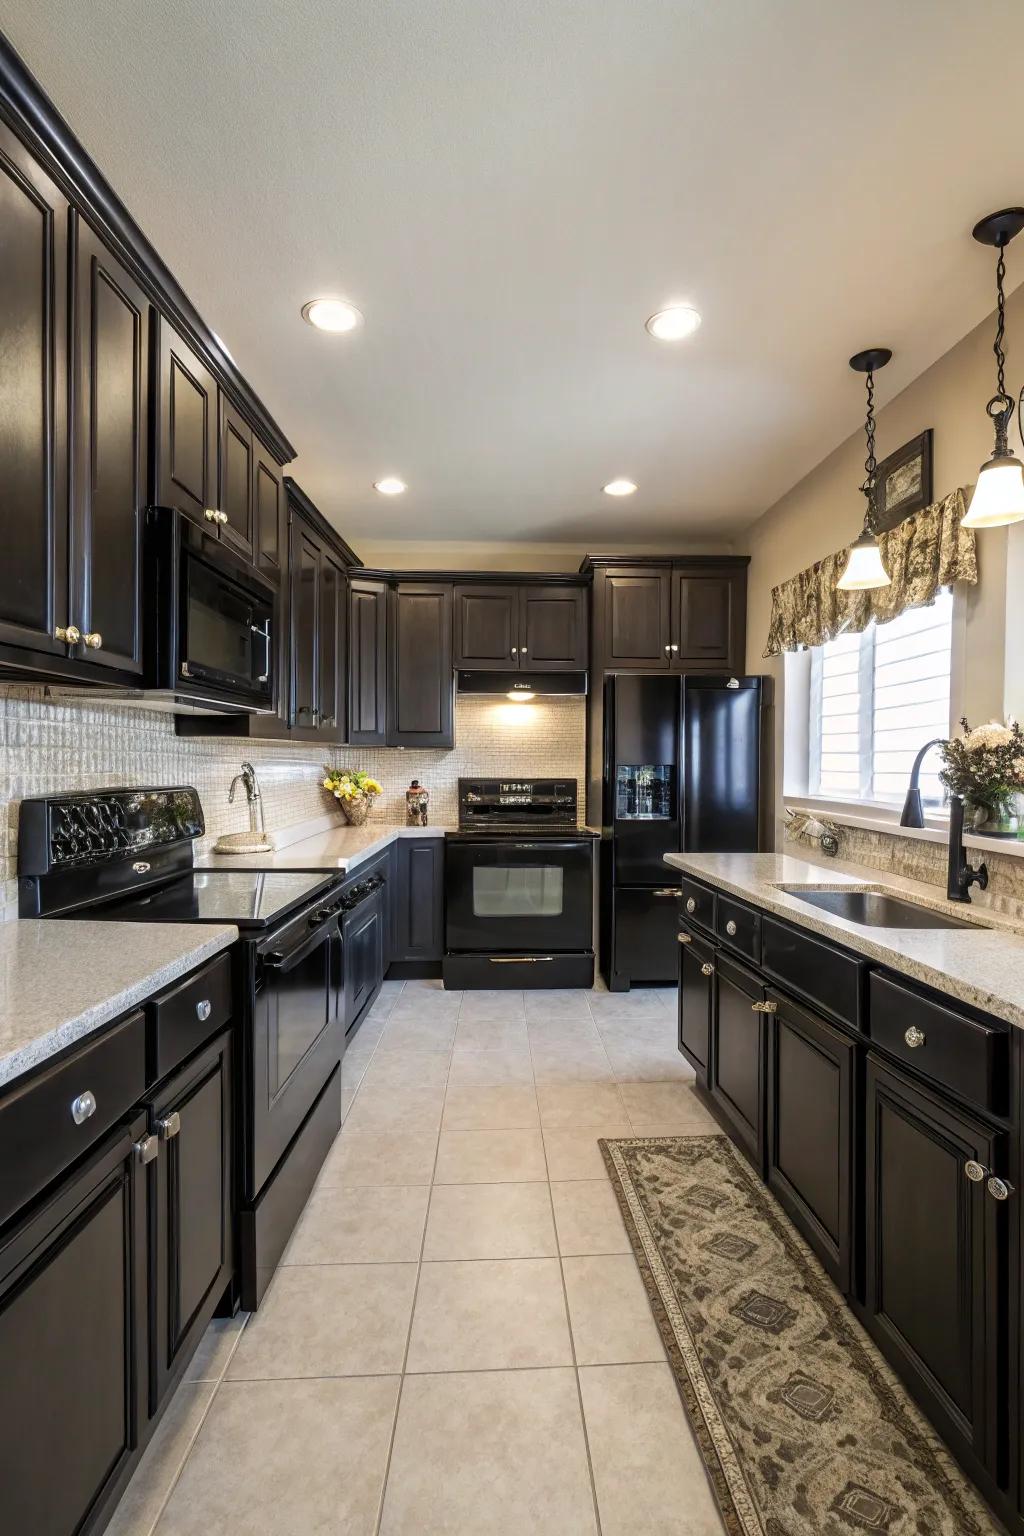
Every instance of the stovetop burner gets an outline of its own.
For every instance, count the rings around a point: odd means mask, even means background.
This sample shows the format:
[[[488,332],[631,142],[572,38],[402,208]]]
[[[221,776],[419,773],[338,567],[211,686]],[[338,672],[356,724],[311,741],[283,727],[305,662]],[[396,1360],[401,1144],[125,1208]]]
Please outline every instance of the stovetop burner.
[[[134,892],[121,900],[108,901],[70,915],[129,922],[209,922],[230,923],[242,929],[266,928],[297,906],[312,901],[329,889],[336,877],[304,873],[219,871],[215,870],[182,875],[161,885]]]

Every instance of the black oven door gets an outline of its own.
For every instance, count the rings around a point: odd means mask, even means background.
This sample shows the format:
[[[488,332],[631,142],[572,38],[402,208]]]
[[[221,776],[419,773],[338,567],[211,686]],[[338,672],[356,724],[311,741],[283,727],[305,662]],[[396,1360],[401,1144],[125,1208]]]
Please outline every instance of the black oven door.
[[[344,1047],[344,1020],[338,1004],[342,991],[342,941],[336,917],[310,930],[304,919],[262,941],[255,953],[250,1112],[251,1117],[247,1164],[246,1197],[253,1200],[281,1158],[341,1058]]]
[[[276,620],[273,589],[220,549],[214,559],[205,558],[187,545],[181,551],[178,647],[178,679],[208,687],[257,709],[272,709],[274,697],[274,638]]]
[[[512,838],[481,842],[453,839],[446,841],[446,948],[452,952],[584,952],[592,950],[593,863],[591,843],[571,840],[519,840]]]

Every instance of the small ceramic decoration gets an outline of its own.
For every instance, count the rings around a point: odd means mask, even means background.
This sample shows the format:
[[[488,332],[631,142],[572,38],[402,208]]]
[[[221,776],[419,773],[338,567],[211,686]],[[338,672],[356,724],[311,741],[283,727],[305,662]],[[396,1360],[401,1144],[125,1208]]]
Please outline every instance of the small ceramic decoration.
[[[322,787],[335,797],[349,823],[356,826],[364,824],[373,802],[382,792],[382,786],[364,770],[334,769],[325,764],[325,776]]]
[[[966,718],[960,720],[963,734],[943,744],[940,749],[945,765],[939,776],[949,792],[964,799],[965,825],[972,832],[991,836],[1016,837],[1019,827],[1019,801],[1024,788],[1024,733],[1016,721],[994,722],[971,728]]]
[[[420,785],[419,779],[413,779],[410,786],[406,791],[407,825],[414,827],[428,825],[429,791]]]

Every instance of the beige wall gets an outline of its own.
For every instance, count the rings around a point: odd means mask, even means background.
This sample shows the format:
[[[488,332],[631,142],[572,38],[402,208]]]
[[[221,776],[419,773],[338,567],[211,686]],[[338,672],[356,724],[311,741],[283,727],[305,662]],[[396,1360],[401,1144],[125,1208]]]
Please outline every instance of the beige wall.
[[[624,553],[635,555],[730,552],[733,547],[727,539],[710,543],[679,538],[668,544],[616,543],[597,535],[587,543],[547,543],[520,541],[464,542],[438,540],[422,541],[355,541],[356,552],[368,567],[388,570],[397,569],[544,571],[575,573],[587,553]]]
[[[862,528],[864,504],[858,488],[863,478],[864,438],[862,427],[766,512],[736,543],[737,550],[750,554],[747,659],[748,671],[772,673],[777,686],[775,775],[778,801],[782,786],[783,668],[781,657],[766,662],[761,655],[768,630],[772,587],[816,560],[850,542]],[[953,715],[985,720],[1009,711],[1024,715],[1024,682],[1019,664],[1024,627],[1024,523],[1011,530],[995,530],[978,535],[980,582],[963,597],[954,647]],[[993,320],[987,320],[878,412],[878,454],[881,458],[929,426],[934,429],[934,493],[937,500],[958,486],[973,485],[981,462],[992,452],[992,431],[983,408],[994,389]],[[1024,290],[1021,286],[1007,302],[1008,335],[1024,348]],[[1007,365],[1011,389],[1021,387],[1021,357],[1011,351]]]

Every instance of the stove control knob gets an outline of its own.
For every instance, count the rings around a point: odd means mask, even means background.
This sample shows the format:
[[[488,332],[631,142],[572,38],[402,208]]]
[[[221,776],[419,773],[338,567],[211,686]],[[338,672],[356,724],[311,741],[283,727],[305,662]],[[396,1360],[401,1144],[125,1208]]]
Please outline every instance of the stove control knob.
[[[308,927],[314,927],[320,925],[326,920],[329,914],[326,909],[319,909],[311,914],[308,919]]]

